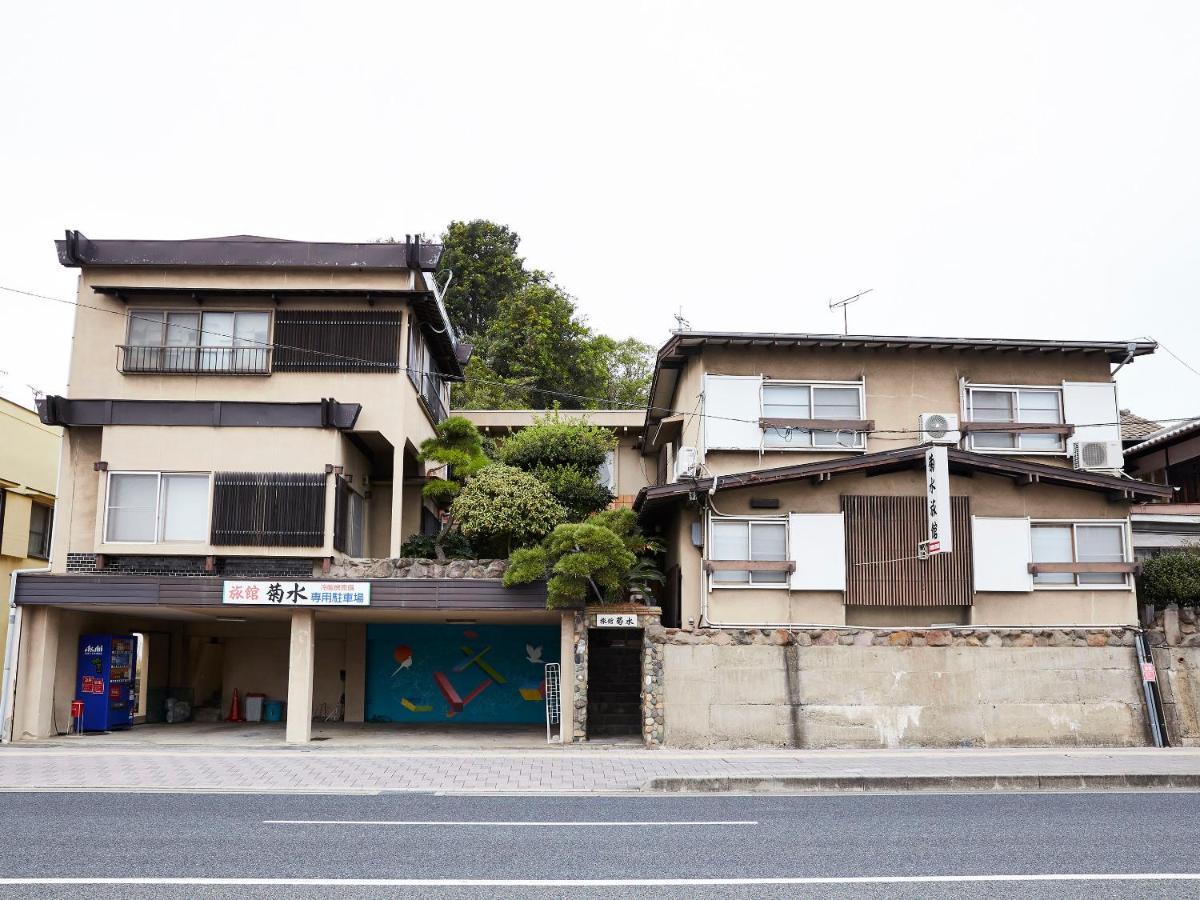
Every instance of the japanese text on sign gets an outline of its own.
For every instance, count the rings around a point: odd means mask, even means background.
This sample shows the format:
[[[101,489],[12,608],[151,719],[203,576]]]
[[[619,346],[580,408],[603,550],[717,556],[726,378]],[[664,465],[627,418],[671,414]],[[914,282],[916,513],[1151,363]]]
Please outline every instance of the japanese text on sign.
[[[637,616],[634,614],[598,614],[596,617],[596,623],[597,627],[637,627]]]
[[[953,540],[951,518],[951,505],[947,451],[944,446],[933,446],[926,450],[926,496],[929,549],[933,552],[950,553],[953,549]]]
[[[282,580],[266,581],[224,581],[222,603],[232,605],[301,607],[322,606],[366,606],[370,604],[370,582],[325,582]]]

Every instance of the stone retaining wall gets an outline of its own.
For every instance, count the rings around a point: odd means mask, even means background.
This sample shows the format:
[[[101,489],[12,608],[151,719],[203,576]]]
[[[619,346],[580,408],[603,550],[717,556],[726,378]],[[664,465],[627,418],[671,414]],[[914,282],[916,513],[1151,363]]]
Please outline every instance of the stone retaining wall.
[[[1132,628],[1094,629],[1001,628],[909,630],[833,629],[684,631],[651,626],[646,641],[660,648],[663,663],[655,690],[663,705],[662,743],[679,747],[758,747],[849,748],[1049,746],[1142,746],[1148,742]]]
[[[332,565],[328,574],[330,578],[482,578],[494,579],[502,577],[508,566],[507,560],[498,559],[448,560],[443,564],[431,559],[402,557],[398,558],[346,558]]]
[[[1157,612],[1154,623],[1148,630],[1148,637],[1153,648],[1152,652],[1158,673],[1169,739],[1176,746],[1200,746],[1200,610],[1194,607],[1171,607]]]

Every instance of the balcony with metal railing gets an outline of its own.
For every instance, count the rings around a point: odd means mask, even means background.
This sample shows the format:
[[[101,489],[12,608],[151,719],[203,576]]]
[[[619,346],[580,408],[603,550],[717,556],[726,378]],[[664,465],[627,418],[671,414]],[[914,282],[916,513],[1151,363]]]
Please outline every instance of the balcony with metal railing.
[[[439,374],[427,372],[414,372],[410,370],[409,377],[417,391],[428,413],[435,423],[441,423],[449,416],[442,394],[445,381]]]
[[[120,372],[127,374],[271,374],[272,347],[218,347],[118,345]]]

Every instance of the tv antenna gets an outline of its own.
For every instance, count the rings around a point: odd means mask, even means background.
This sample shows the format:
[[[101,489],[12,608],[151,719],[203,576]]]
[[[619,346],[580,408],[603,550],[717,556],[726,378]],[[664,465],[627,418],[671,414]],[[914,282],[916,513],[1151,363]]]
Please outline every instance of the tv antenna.
[[[831,311],[841,307],[843,314],[844,334],[849,335],[848,320],[848,312],[847,307],[872,291],[874,289],[867,289],[867,290],[841,300],[836,301],[830,300],[828,305]]]
[[[672,316],[676,322],[675,332],[680,332],[689,330],[691,326],[690,322],[684,318],[682,311],[681,305],[677,313]]]

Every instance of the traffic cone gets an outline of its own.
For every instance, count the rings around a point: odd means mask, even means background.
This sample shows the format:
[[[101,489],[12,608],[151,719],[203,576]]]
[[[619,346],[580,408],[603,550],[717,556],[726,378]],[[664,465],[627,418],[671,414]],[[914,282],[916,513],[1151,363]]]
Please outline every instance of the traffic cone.
[[[235,687],[232,697],[229,714],[227,718],[227,722],[243,722],[245,721],[241,713],[239,693]]]

